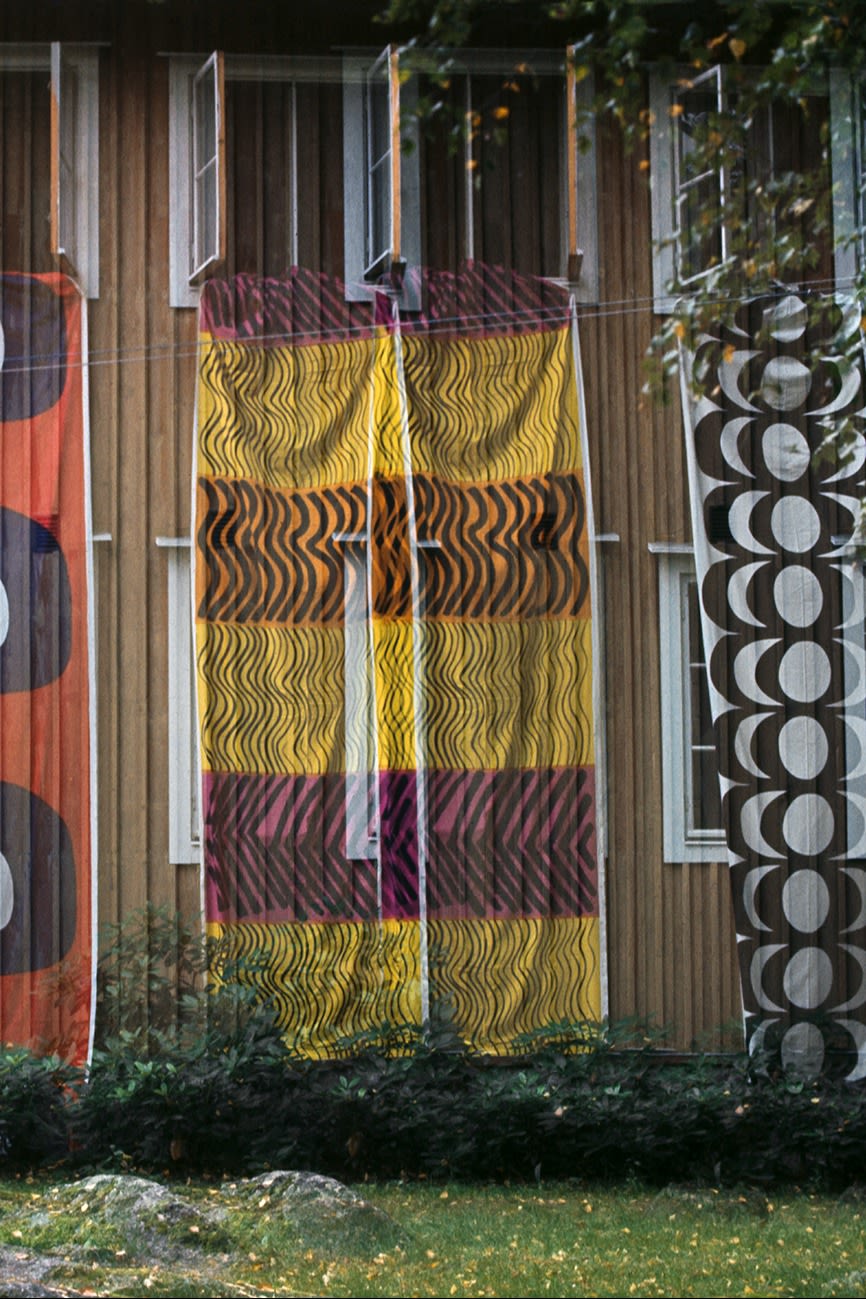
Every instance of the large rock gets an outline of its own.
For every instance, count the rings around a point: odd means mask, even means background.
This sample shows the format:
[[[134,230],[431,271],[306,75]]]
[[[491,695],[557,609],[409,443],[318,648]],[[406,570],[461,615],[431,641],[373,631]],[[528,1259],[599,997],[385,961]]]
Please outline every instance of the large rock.
[[[313,1173],[274,1170],[230,1187],[233,1198],[243,1201],[244,1207],[289,1218],[302,1246],[318,1250],[328,1249],[347,1254],[375,1254],[405,1242],[405,1234],[390,1216],[335,1179]]]
[[[179,1259],[190,1250],[227,1251],[231,1249],[231,1240],[224,1228],[225,1210],[210,1207],[204,1209],[191,1200],[182,1198],[167,1187],[151,1180],[131,1175],[98,1174],[71,1185],[68,1202],[71,1210],[93,1218],[100,1218],[115,1229],[131,1252],[165,1262]]]

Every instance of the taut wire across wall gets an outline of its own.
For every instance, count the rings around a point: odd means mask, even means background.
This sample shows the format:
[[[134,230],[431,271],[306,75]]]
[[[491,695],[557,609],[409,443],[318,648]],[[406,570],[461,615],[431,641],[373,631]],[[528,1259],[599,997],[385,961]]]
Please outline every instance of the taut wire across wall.
[[[196,617],[204,792],[206,907],[209,930],[272,998],[288,1037],[308,1055],[333,1055],[353,1035],[444,1021],[480,1050],[505,1054],[547,1024],[599,1019],[602,1006],[596,847],[588,511],[573,323],[567,299],[553,287],[490,268],[423,276],[424,313],[404,321],[384,293],[360,321],[344,303],[342,285],[300,270],[281,281],[246,278],[206,286],[202,300],[197,426]]]

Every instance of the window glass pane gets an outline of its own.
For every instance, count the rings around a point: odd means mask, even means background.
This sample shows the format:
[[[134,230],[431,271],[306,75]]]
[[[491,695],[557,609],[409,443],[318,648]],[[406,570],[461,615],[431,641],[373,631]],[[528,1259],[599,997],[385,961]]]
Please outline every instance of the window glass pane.
[[[192,119],[192,158],[194,207],[192,248],[193,256],[192,274],[197,274],[221,256],[221,231],[220,196],[222,160],[219,135],[220,110],[218,103],[218,88],[220,80],[219,56],[214,54],[196,75],[193,82]]]
[[[687,798],[688,811],[687,824],[690,832],[722,829],[721,803],[714,730],[710,705],[707,673],[701,635],[697,579],[685,579],[684,588],[685,643],[688,649],[688,731],[687,738],[689,767]]]
[[[370,201],[368,251],[369,266],[375,266],[390,250],[390,158],[385,158],[370,172]]]
[[[389,54],[387,50],[375,64],[368,77],[366,89],[367,204],[366,221],[366,274],[373,272],[391,251],[391,120],[389,81]]]
[[[692,813],[693,825],[689,828],[693,831],[702,831],[722,829],[721,801],[716,752],[714,747],[710,749],[693,749],[691,781],[693,793]]]
[[[195,258],[197,266],[201,266],[211,257],[216,255],[217,243],[217,165],[214,159],[196,179],[196,210],[197,216]]]
[[[62,60],[62,96],[60,108],[60,132],[59,177],[60,189],[58,242],[65,255],[73,260],[76,252],[77,204],[75,177],[75,128],[78,117],[78,76],[67,60]]]
[[[717,90],[708,88],[685,93],[678,100],[679,114],[677,118],[677,208],[681,278],[687,279],[702,273],[721,260],[723,253],[721,230],[722,204],[722,174],[717,168],[708,168],[706,150],[711,139],[714,118],[718,110]]]
[[[215,156],[216,148],[215,97],[214,79],[216,75],[216,67],[209,64],[195,80],[195,107],[194,111],[195,129],[195,167],[198,172]]]
[[[388,64],[378,64],[368,83],[368,119],[370,160],[374,164],[390,151],[390,122],[389,87],[387,77]]]

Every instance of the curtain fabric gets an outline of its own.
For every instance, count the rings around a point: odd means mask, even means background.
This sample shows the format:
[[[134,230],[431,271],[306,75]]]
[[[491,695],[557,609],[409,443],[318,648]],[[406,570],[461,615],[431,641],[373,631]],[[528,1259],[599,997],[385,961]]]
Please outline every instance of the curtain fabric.
[[[843,1072],[852,1080],[866,1076],[866,674],[863,565],[853,545],[864,495],[864,374],[862,361],[842,361],[844,342],[860,333],[860,314],[829,298],[785,295],[745,303],[731,326],[721,327],[684,360],[684,409],[697,568],[702,598],[702,627],[715,721],[747,1036],[750,1049],[800,1073]]]
[[[207,920],[225,955],[272,996],[288,1038],[309,1055],[335,1054],[350,1037],[444,1022],[477,1049],[504,1054],[547,1025],[601,1017],[587,498],[574,333],[567,300],[550,287],[491,268],[423,277],[425,313],[404,321],[384,294],[361,321],[343,303],[341,286],[299,270],[283,281],[249,279],[207,286],[203,292],[198,403],[196,620],[203,766]]]
[[[0,940],[0,1030],[3,1040],[44,1052],[57,1052],[81,1064],[88,1055],[93,999],[92,957],[87,522],[82,364],[82,304],[77,288],[66,276],[0,275],[0,662]]]

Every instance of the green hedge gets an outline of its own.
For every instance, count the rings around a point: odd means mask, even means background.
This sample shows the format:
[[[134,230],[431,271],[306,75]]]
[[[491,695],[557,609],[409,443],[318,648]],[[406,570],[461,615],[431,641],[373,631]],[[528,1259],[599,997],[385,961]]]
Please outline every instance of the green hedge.
[[[861,1180],[866,1163],[866,1088],[844,1083],[845,1061],[835,1061],[835,1074],[806,1084],[734,1055],[672,1058],[642,1026],[556,1025],[526,1043],[521,1059],[499,1060],[473,1054],[446,1025],[426,1033],[383,1029],[377,1040],[347,1042],[339,1060],[313,1063],[292,1052],[257,994],[255,971],[230,969],[171,914],[148,908],[107,935],[98,981],[96,1046],[87,1076],[54,1058],[39,1058],[19,1049],[0,1050],[0,1170],[57,1166],[197,1173],[249,1173],[275,1167],[312,1170],[349,1180],[369,1177],[485,1180],[563,1178],[774,1184],[788,1182],[840,1188]],[[207,985],[203,975],[209,964],[223,972],[223,985]]]
[[[656,1048],[626,1049],[596,1031],[591,1045],[577,1051],[545,1046],[517,1061],[494,1061],[458,1049],[452,1040],[400,1039],[402,1055],[383,1055],[381,1042],[329,1063],[293,1059],[265,1015],[253,1014],[231,1031],[206,1034],[193,1046],[167,1046],[162,1054],[143,1057],[120,1039],[96,1052],[87,1080],[55,1060],[37,1059],[17,1050],[0,1056],[0,1167],[58,1165],[131,1168],[182,1173],[249,1173],[271,1167],[315,1170],[342,1178],[514,1179],[563,1178],[775,1184],[786,1182],[838,1188],[861,1180],[866,1162],[866,1089],[827,1079],[809,1083],[750,1074],[745,1059],[700,1057],[674,1062]]]

